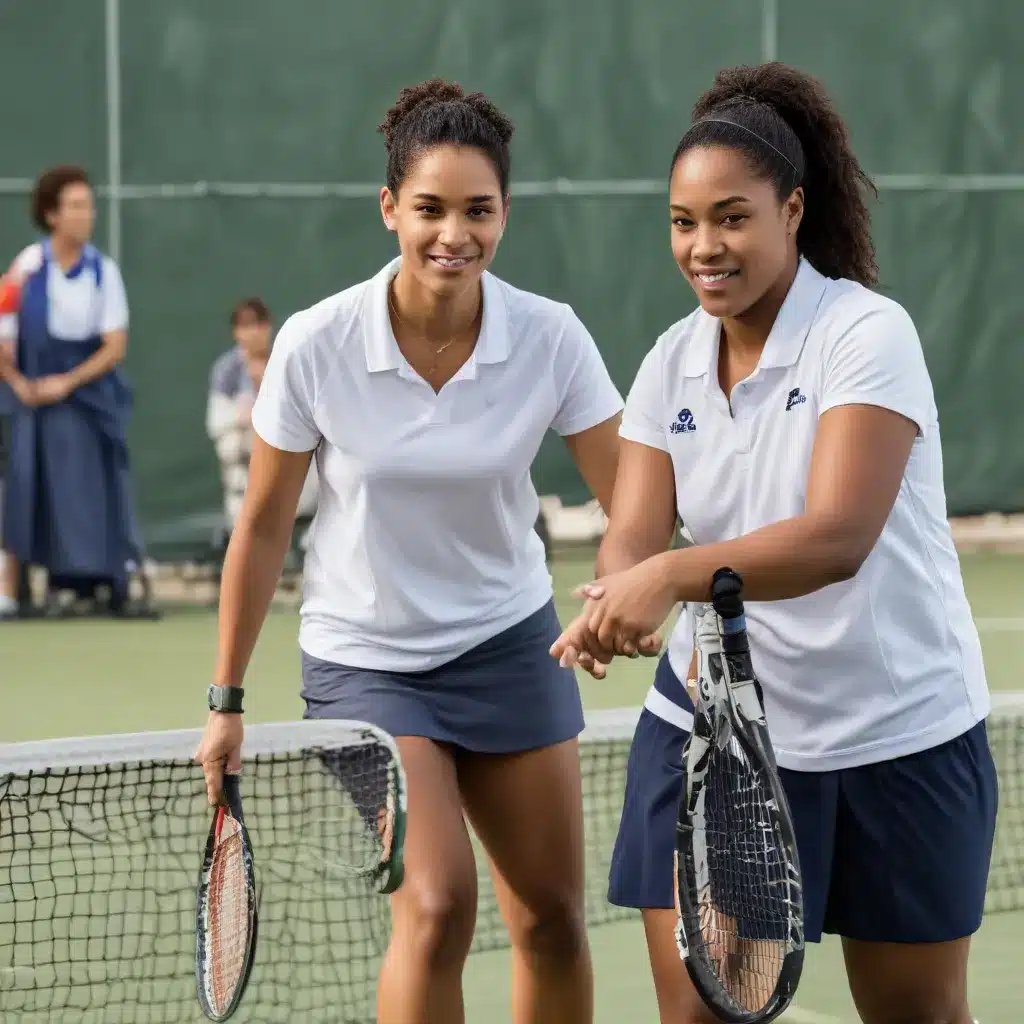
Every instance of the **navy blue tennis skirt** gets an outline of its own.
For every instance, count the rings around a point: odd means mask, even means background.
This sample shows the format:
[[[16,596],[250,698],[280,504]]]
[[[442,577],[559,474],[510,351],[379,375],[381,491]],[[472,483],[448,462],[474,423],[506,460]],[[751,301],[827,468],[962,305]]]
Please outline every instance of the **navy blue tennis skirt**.
[[[824,932],[864,941],[922,943],[949,941],[973,934],[981,924],[995,827],[998,784],[983,721],[960,736],[938,747],[887,761],[837,771],[815,772],[779,770],[793,815],[804,886],[805,938],[816,943]],[[628,760],[625,802],[610,869],[609,901],[617,906],[673,909],[673,857],[678,806],[682,785],[681,755],[687,733],[644,709],[638,722]],[[685,694],[666,657],[657,668],[662,690]]]
[[[561,668],[547,651],[562,631],[552,600],[538,611],[448,663],[424,672],[397,672],[366,669],[320,660],[302,651],[302,696],[306,703],[304,718],[357,720],[373,724],[393,736],[416,735],[481,753],[513,753],[553,745],[578,736],[585,726],[579,687],[573,670]]]

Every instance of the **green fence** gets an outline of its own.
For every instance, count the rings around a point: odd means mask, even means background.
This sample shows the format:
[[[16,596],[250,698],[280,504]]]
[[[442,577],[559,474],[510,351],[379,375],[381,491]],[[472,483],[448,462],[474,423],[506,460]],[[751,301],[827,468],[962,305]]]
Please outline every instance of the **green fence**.
[[[511,0],[503,4],[452,0],[444,5],[395,0],[383,7],[339,0],[129,0],[5,0],[0,6],[0,90],[6,108],[0,145],[0,250],[12,253],[31,238],[26,218],[27,188],[41,167],[61,160],[85,163],[102,187],[100,243],[122,262],[132,308],[130,371],[139,396],[132,440],[147,541],[156,551],[204,544],[220,503],[215,460],[202,430],[208,365],[227,344],[226,312],[239,296],[257,291],[282,316],[372,274],[392,253],[393,239],[381,227],[376,201],[385,155],[375,126],[401,86],[438,73],[490,94],[516,121],[513,216],[494,270],[515,284],[570,302],[594,333],[623,391],[657,334],[694,304],[670,258],[665,205],[666,165],[693,101],[720,66],[778,57],[822,77],[849,121],[858,151],[882,190],[874,215],[884,289],[910,308],[923,337],[941,411],[950,512],[1024,509],[1024,404],[1017,399],[1024,376],[1024,290],[1018,283],[1024,222],[1024,139],[1018,112],[1024,89],[1024,7],[996,0],[909,0],[852,4],[823,0],[724,0],[714,5],[646,0]],[[560,442],[550,437],[535,468],[538,489],[574,502],[584,493]]]

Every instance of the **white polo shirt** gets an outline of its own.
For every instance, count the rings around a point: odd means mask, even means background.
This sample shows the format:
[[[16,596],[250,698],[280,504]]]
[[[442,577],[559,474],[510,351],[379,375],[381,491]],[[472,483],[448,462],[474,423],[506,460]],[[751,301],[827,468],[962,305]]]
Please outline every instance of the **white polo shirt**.
[[[56,261],[51,259],[47,268],[48,325],[51,336],[65,341],[87,341],[112,331],[127,329],[129,318],[127,299],[123,282],[118,266],[112,259],[92,250],[101,262],[99,281],[86,260],[65,273]],[[43,243],[39,242],[24,248],[14,262],[13,269],[19,276],[28,276],[37,272],[43,265]],[[15,338],[17,334],[17,315],[0,316],[0,338]]]
[[[832,407],[863,403],[891,409],[915,421],[919,430],[895,504],[876,545],[854,578],[796,599],[746,603],[754,666],[764,688],[767,719],[780,766],[798,770],[831,770],[889,759],[930,748],[960,735],[988,714],[990,703],[980,647],[946,513],[940,435],[932,387],[917,332],[908,314],[896,303],[853,282],[826,279],[803,260],[754,373],[734,388],[731,407],[717,379],[720,321],[699,309],[664,333],[646,357],[628,397],[620,435],[671,454],[679,514],[697,544],[725,541],[803,512],[817,418]],[[669,642],[669,662],[683,680],[692,652],[692,618],[683,614]],[[693,719],[668,694],[651,689],[647,709],[687,730]]]
[[[568,306],[517,289],[487,273],[483,278],[483,315],[479,339],[469,360],[438,394],[412,370],[397,346],[388,316],[387,287],[401,265],[397,258],[374,277],[291,317],[279,331],[253,412],[253,427],[269,445],[292,452],[315,449],[321,494],[306,557],[299,645],[313,657],[353,666],[400,671],[422,671],[449,661],[539,610],[552,596],[551,580],[535,525],[540,505],[529,474],[547,429],[573,435],[614,417],[623,406],[590,334]]]

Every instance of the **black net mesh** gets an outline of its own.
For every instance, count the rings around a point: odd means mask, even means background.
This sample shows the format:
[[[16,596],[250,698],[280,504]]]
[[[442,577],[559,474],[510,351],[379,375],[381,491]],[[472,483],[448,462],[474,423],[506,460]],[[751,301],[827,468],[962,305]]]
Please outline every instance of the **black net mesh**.
[[[201,1021],[194,990],[195,885],[210,820],[201,773],[190,763],[197,737],[187,736],[177,757],[125,755],[127,737],[111,736],[89,743],[89,757],[76,762],[77,746],[67,742],[0,747],[0,1019],[75,1024],[178,1024]],[[253,756],[260,726],[248,730],[243,795],[246,822],[253,839],[262,894],[259,946],[250,986],[235,1020],[242,1022],[372,1022],[377,972],[388,935],[388,904],[368,878],[379,849],[374,822],[380,797],[352,799],[352,768],[341,755],[329,765],[306,749],[302,724],[296,724],[294,749]],[[591,927],[636,915],[606,903],[608,868],[622,805],[626,763],[637,710],[623,709],[590,716],[582,750],[587,832],[587,908]],[[1024,702],[1004,705],[990,719],[990,736],[1000,775],[1000,820],[991,871],[988,910],[1024,909]],[[482,859],[475,952],[507,946],[507,938]],[[30,750],[33,763],[65,765],[42,771],[11,767],[11,750]]]

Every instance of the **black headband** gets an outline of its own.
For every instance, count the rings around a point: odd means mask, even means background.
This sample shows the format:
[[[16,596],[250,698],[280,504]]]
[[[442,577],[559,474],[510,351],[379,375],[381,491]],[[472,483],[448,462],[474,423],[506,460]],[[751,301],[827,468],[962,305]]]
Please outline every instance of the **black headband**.
[[[712,117],[708,116],[695,123],[694,128],[703,123],[718,123],[731,125],[747,132],[762,144],[770,149],[775,153],[791,167],[799,179],[800,172],[793,161],[774,145],[752,129],[739,122],[720,117]]]
[[[725,124],[743,130],[754,138],[763,146],[770,150],[783,160],[793,170],[796,181],[794,185],[799,184],[802,178],[802,173],[792,160],[775,145],[756,131],[737,120],[732,119],[712,111],[710,114],[693,123],[686,134],[688,135],[702,124],[709,123],[716,123]],[[786,123],[774,108],[755,100],[751,99],[749,104],[768,107],[772,114],[784,124]],[[787,124],[786,127],[792,132]]]

